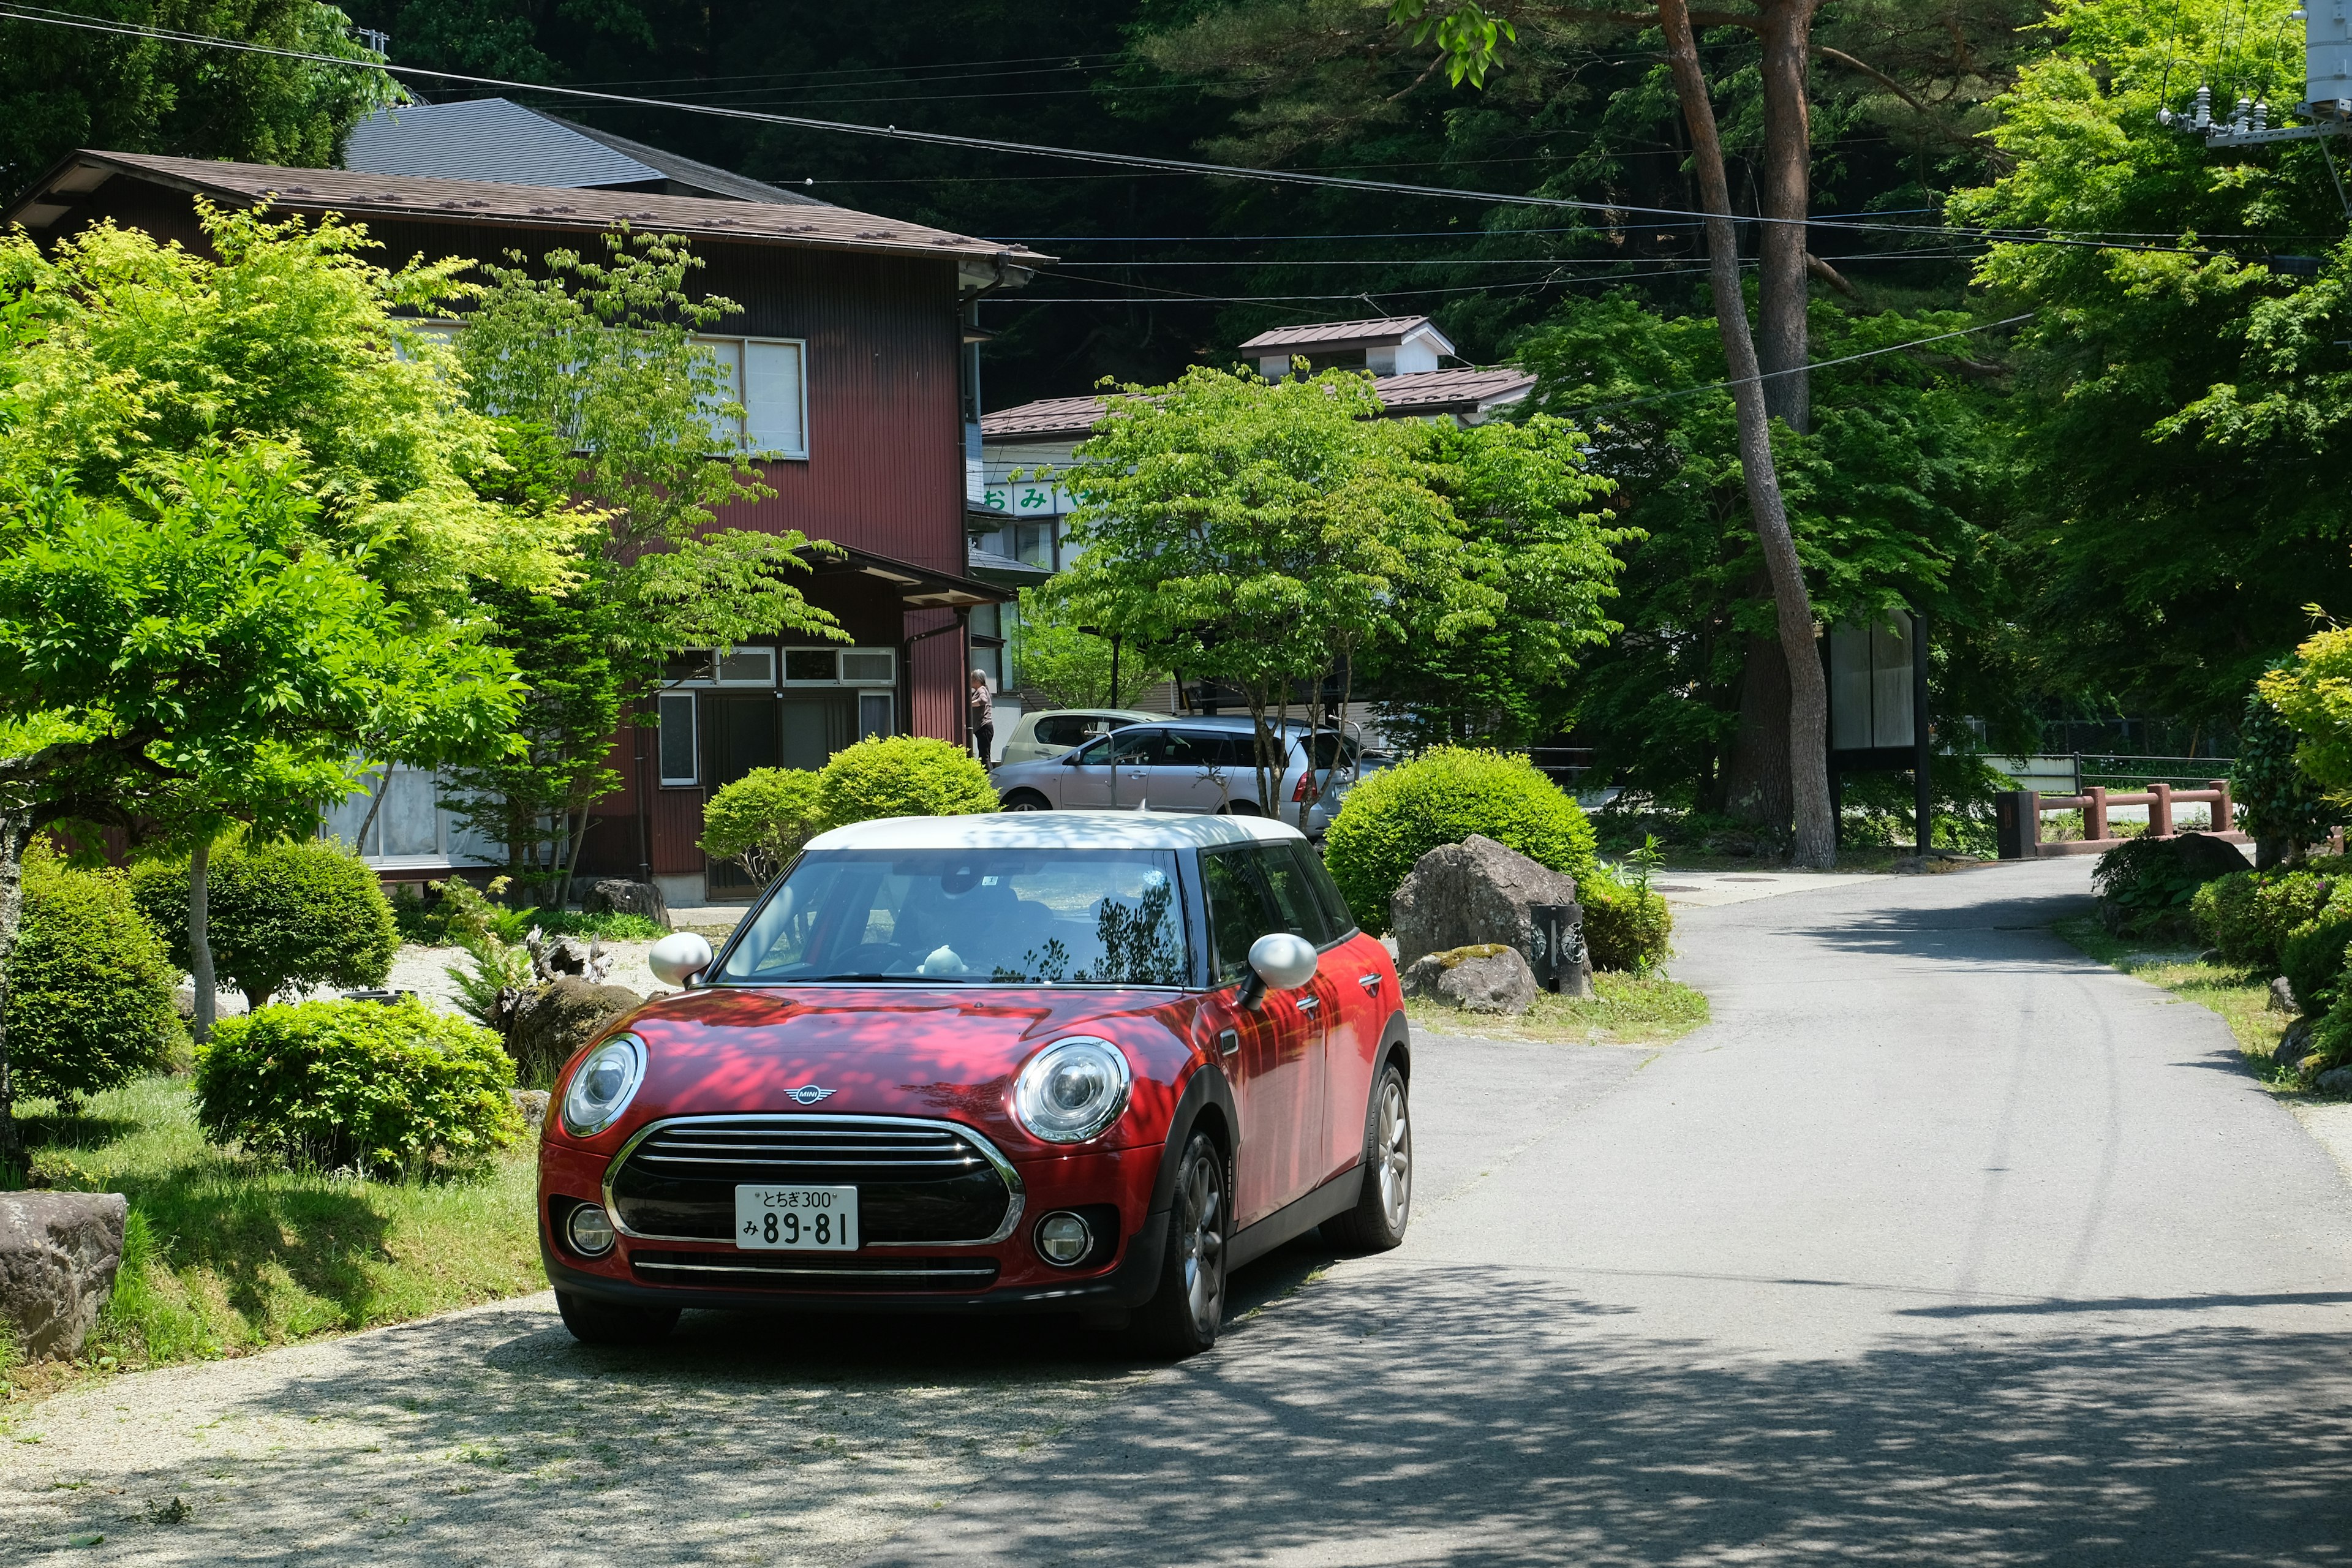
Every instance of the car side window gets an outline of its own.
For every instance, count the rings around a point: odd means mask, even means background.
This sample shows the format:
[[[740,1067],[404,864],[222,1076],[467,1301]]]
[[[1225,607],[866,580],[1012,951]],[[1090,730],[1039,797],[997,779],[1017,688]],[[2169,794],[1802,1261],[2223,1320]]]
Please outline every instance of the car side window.
[[[1064,714],[1043,717],[1036,721],[1034,731],[1034,740],[1039,743],[1064,746],[1074,746],[1085,742],[1092,731],[1087,719],[1081,715]]]
[[[1263,868],[1267,888],[1275,904],[1277,918],[1274,929],[1298,934],[1318,948],[1330,940],[1326,914],[1293,849],[1305,850],[1304,843],[1277,843],[1257,846],[1254,852]]]
[[[1276,928],[1272,898],[1249,846],[1202,853],[1201,868],[1211,929],[1211,950],[1217,984],[1243,979],[1249,973],[1247,959],[1252,943]]]
[[[1320,856],[1311,845],[1301,841],[1291,844],[1292,853],[1298,862],[1307,886],[1323,910],[1327,931],[1326,942],[1339,942],[1352,934],[1357,927],[1354,917]]]
[[[1164,732],[1149,729],[1122,729],[1110,735],[1111,755],[1118,763],[1147,766],[1157,762],[1162,749],[1161,743]]]
[[[1110,759],[1111,736],[1102,736],[1071,754],[1075,765],[1090,766],[1105,765]]]

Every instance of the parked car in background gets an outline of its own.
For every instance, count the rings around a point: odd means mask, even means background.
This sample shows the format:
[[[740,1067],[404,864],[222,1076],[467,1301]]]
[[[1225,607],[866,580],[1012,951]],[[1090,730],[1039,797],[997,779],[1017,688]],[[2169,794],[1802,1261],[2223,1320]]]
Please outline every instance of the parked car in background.
[[[1318,1226],[1342,1249],[1374,1252],[1399,1245],[1410,1218],[1409,1036],[1396,970],[1381,943],[1359,931],[1323,864],[1296,831],[1271,821],[1077,813],[893,818],[819,835],[717,954],[692,932],[667,937],[649,958],[657,975],[686,986],[613,1022],[556,1082],[539,1162],[541,1250],[564,1323],[588,1342],[643,1342],[668,1332],[683,1307],[1059,1312],[1129,1324],[1158,1352],[1186,1355],[1215,1342],[1230,1270]]]
[[[1166,715],[1137,710],[1101,709],[1097,710],[1051,710],[1023,715],[1009,732],[1002,750],[1001,763],[1029,762],[1060,756],[1094,739],[1129,726],[1164,719]]]
[[[1156,720],[1122,728],[1059,757],[998,767],[992,775],[1006,811],[1139,809],[1174,813],[1274,816],[1299,827],[1297,806],[1308,806],[1304,830],[1310,837],[1320,837],[1363,770],[1363,752],[1355,737],[1296,722],[1276,727],[1287,742],[1272,804],[1260,800],[1251,721],[1245,715]]]

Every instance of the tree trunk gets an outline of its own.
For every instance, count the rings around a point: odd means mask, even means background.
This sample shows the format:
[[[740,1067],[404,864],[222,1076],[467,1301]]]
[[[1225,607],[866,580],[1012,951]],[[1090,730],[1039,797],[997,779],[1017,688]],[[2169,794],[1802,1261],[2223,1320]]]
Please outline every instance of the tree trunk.
[[[215,1020],[215,977],[208,934],[208,903],[207,882],[210,839],[199,839],[191,854],[189,889],[189,944],[194,1000],[194,1037],[199,1043],[208,1040]]]
[[[31,836],[31,812],[0,807],[0,1160],[18,1177],[24,1173],[25,1150],[14,1110],[15,1079],[6,1034],[8,984],[13,956],[23,921],[22,858]]]
[[[1811,26],[1819,0],[1778,0],[1762,7],[1760,30],[1764,144],[1758,181],[1759,212],[1767,221],[1759,224],[1759,298],[1758,350],[1767,411],[1801,433],[1810,431],[1807,311],[1809,283],[1806,218],[1809,215],[1810,132],[1807,85]]]
[[[1776,638],[1764,636],[1748,637],[1737,726],[1717,795],[1720,812],[1765,830],[1777,841],[1786,842],[1792,819],[1789,741],[1790,693],[1788,666]],[[1771,587],[1768,577],[1752,587],[1751,596],[1768,598]]]
[[[1717,129],[1696,51],[1686,0],[1658,0],[1672,73],[1688,127],[1707,221],[1711,286],[1733,387],[1744,480],[1773,589],[1777,626],[1790,695],[1788,730],[1793,811],[1792,864],[1821,868],[1834,865],[1836,846],[1827,779],[1825,680],[1819,661],[1812,613],[1778,482],[1755,345],[1747,317],[1727,185]]]

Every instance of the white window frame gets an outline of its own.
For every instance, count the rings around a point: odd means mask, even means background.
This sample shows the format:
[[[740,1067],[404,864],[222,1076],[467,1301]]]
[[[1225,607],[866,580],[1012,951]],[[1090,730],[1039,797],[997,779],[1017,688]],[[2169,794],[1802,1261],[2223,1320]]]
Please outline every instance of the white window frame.
[[[776,684],[775,676],[778,666],[778,649],[769,645],[748,645],[724,650],[712,647],[691,647],[677,650],[677,657],[694,655],[704,657],[713,673],[710,679],[666,679],[662,684],[665,691],[698,689],[771,689]],[[725,658],[755,657],[765,660],[765,672],[753,677],[723,675]]]
[[[869,691],[896,689],[898,682],[898,649],[887,647],[841,646],[818,647],[785,647],[787,661],[782,667],[782,687],[794,689],[845,689]],[[887,679],[845,679],[840,675],[840,658],[846,655],[882,655],[889,660],[890,674]],[[823,652],[834,656],[834,678],[820,679],[795,679],[790,675],[789,656],[795,653]]]
[[[797,337],[696,335],[692,340],[711,351],[728,377],[728,399],[746,408],[745,416],[730,421],[711,420],[713,433],[737,451],[749,451],[789,460],[809,460],[809,342]],[[796,447],[751,446],[751,406],[748,395],[748,367],[752,345],[791,347],[797,353],[796,420],[800,438]]]
[[[665,691],[656,694],[656,767],[662,787],[692,787],[699,784],[698,701],[691,689]],[[667,730],[670,722],[667,710],[677,703],[683,703],[686,717],[691,773],[685,776],[672,776],[666,769]]]

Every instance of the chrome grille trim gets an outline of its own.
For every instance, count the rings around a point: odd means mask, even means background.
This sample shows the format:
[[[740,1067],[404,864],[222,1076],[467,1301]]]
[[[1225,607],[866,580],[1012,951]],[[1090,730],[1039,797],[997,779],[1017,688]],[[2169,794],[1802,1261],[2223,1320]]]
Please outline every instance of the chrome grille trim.
[[[967,1155],[948,1160],[939,1154],[922,1164],[891,1158],[893,1151],[910,1150],[909,1140],[923,1139],[938,1151],[960,1142],[975,1151],[998,1176],[1008,1194],[1004,1218],[988,1237],[958,1241],[882,1241],[863,1243],[859,1248],[925,1248],[992,1246],[1003,1242],[1017,1230],[1025,1206],[1024,1190],[1018,1170],[982,1133],[963,1124],[916,1118],[768,1112],[675,1117],[651,1121],[630,1136],[608,1163],[601,1184],[604,1208],[618,1234],[631,1239],[711,1246],[710,1237],[670,1237],[637,1232],[626,1225],[614,1200],[614,1177],[648,1139],[667,1130],[685,1128],[698,1138],[747,1139],[799,1133],[803,1128],[832,1135],[878,1156],[867,1163],[852,1156],[816,1161],[766,1160],[761,1163],[840,1165],[869,1163],[884,1169],[969,1169],[972,1163]],[[741,1151],[740,1157],[755,1154],[760,1145],[724,1142],[715,1146]],[[646,1156],[648,1165],[667,1155]]]
[[[986,1288],[996,1280],[1000,1270],[992,1261],[985,1264],[954,1267],[851,1269],[800,1265],[721,1264],[668,1261],[659,1256],[632,1257],[631,1268],[640,1272],[717,1275],[741,1280],[783,1279],[797,1282],[822,1282],[853,1289],[857,1282],[876,1280],[915,1280],[933,1282],[941,1289],[961,1286]]]

